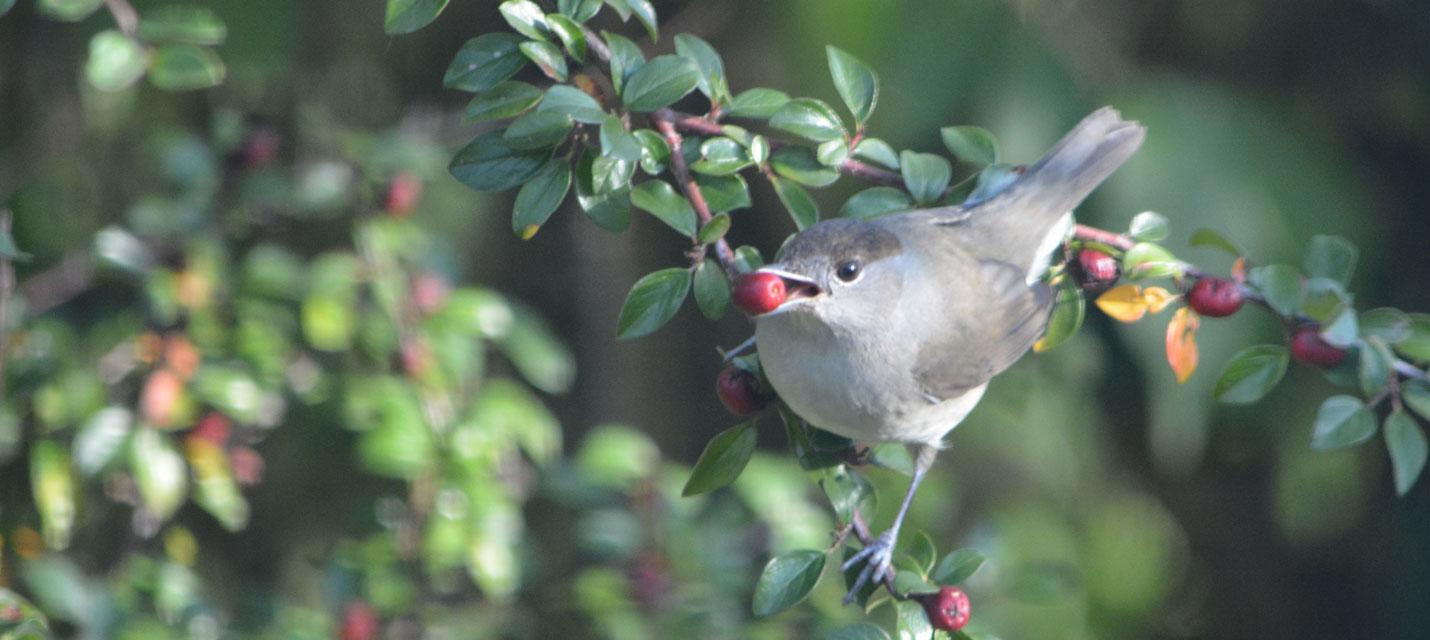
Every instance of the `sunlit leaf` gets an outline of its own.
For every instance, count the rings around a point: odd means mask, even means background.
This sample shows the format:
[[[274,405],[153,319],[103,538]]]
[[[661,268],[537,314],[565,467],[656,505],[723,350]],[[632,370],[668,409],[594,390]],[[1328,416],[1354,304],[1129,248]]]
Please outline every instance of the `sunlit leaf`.
[[[1148,310],[1148,304],[1140,286],[1129,284],[1121,284],[1101,294],[1094,303],[1107,315],[1122,322],[1131,323],[1140,320]]]
[[[622,306],[617,326],[617,337],[621,339],[631,339],[648,335],[666,324],[680,308],[691,287],[691,274],[689,270],[677,267],[661,270],[647,275],[635,283]]]
[[[787,102],[770,117],[770,126],[808,139],[815,142],[819,142],[846,137],[847,134],[841,121],[830,105],[817,99],[809,98],[798,98]]]
[[[842,99],[851,112],[856,123],[862,126],[868,119],[876,105],[879,91],[879,84],[877,76],[867,65],[850,54],[832,46],[826,46],[829,69],[836,89]]]
[[[814,550],[796,550],[774,557],[765,566],[756,584],[752,606],[753,614],[761,617],[768,616],[790,608],[804,599],[816,586],[824,567],[826,556],[823,552]]]
[[[519,43],[518,48],[522,55],[536,64],[547,77],[558,82],[566,82],[568,75],[568,68],[564,54],[560,48],[548,42],[536,41],[528,41]]]
[[[997,162],[997,147],[996,138],[987,130],[972,126],[952,126],[942,128],[940,132],[943,143],[950,153],[960,160],[974,165],[983,166],[991,165]]]
[[[1198,362],[1198,351],[1195,336],[1199,323],[1199,317],[1188,307],[1181,307],[1174,314],[1166,329],[1165,348],[1167,359],[1179,383],[1184,383],[1196,369]]]
[[[1170,225],[1165,216],[1151,211],[1145,211],[1134,216],[1129,226],[1128,235],[1139,242],[1159,242],[1167,238],[1170,233]]]
[[[148,61],[147,54],[139,42],[114,30],[99,32],[90,40],[88,57],[85,67],[85,76],[94,87],[102,91],[117,91],[127,88],[143,76],[147,69]]]
[[[736,480],[745,467],[753,453],[756,441],[756,433],[753,423],[745,423],[722,432],[711,439],[698,459],[682,491],[682,496],[690,496],[705,493],[728,485]]]

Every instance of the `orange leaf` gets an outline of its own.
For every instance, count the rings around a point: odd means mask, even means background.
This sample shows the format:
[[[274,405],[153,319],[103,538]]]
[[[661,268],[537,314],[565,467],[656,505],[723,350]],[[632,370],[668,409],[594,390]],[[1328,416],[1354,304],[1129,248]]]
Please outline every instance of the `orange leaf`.
[[[1164,288],[1158,287],[1148,287],[1143,290],[1143,298],[1147,305],[1149,311],[1154,314],[1159,313],[1178,297],[1172,294]]]
[[[1165,341],[1167,359],[1179,384],[1185,382],[1196,369],[1198,362],[1198,353],[1195,337],[1199,324],[1199,316],[1186,307],[1181,307],[1176,311],[1168,325]]]
[[[1231,270],[1231,274],[1235,282],[1239,284],[1244,284],[1247,277],[1247,262],[1245,257],[1238,257],[1233,264]]]
[[[1123,284],[1106,291],[1097,298],[1095,304],[1107,315],[1122,322],[1129,323],[1135,322],[1143,317],[1148,309],[1148,304],[1141,290],[1137,285]]]

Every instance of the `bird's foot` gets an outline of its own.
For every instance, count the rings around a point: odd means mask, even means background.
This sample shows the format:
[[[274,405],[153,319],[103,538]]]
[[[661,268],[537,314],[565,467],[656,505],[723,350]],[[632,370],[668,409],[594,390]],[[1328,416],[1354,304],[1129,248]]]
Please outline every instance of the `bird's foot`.
[[[892,566],[895,532],[890,530],[879,535],[868,545],[846,560],[840,569],[846,571],[863,561],[865,566],[842,601],[846,605],[854,602],[865,585],[872,582],[876,584],[892,574]]]

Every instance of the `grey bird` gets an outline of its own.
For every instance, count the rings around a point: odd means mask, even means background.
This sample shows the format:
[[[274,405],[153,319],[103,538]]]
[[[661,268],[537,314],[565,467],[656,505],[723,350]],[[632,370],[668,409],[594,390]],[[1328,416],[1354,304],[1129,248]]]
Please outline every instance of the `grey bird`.
[[[1044,333],[1055,296],[1043,277],[1052,254],[1067,234],[1073,209],[1138,149],[1146,133],[1140,124],[1123,120],[1117,111],[1106,106],[1086,117],[1043,157],[995,195],[976,203],[904,212],[870,220],[832,219],[810,227],[790,240],[773,263],[758,270],[783,278],[788,296],[778,307],[756,318],[756,345],[769,382],[793,411],[814,426],[862,442],[908,444],[916,460],[912,480],[891,528],[847,561],[844,568],[866,563],[845,601],[850,602],[867,581],[879,582],[889,573],[897,534],[915,493],[947,435],[977,404],[990,380],[1018,360]]]

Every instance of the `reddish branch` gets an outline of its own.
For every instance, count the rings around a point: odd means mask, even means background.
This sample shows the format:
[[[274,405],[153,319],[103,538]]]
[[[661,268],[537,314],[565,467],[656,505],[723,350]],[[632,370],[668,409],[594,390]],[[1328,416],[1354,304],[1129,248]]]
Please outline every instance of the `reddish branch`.
[[[670,164],[672,172],[686,197],[693,206],[702,227],[712,219],[713,215],[685,160],[682,149],[683,139],[672,119],[677,114],[667,109],[662,109],[650,114],[651,122],[664,138],[670,149]],[[714,243],[717,259],[728,274],[732,275],[736,272],[734,254],[726,240],[722,238]],[[703,248],[696,253],[703,256]]]

